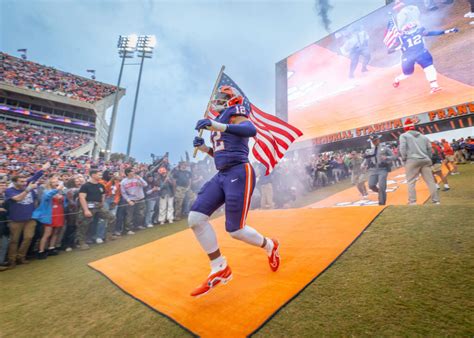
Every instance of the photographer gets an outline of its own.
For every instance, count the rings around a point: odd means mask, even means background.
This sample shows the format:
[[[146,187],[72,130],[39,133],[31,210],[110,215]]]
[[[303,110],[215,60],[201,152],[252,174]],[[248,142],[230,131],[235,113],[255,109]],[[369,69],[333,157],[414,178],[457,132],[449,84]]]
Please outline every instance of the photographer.
[[[83,212],[79,212],[77,219],[77,237],[81,250],[86,250],[90,248],[85,242],[87,232],[96,215],[99,219],[103,219],[107,221],[107,239],[114,239],[112,232],[115,223],[115,216],[108,210],[104,209],[105,192],[105,188],[99,181],[101,178],[101,173],[96,169],[90,170],[90,180],[81,187],[79,191],[79,202]]]
[[[394,158],[393,154],[389,147],[385,146],[380,143],[380,135],[370,135],[369,140],[371,143],[372,147],[365,152],[364,159],[362,166],[368,169],[368,185],[371,190],[378,193],[378,199],[379,205],[386,205],[386,196],[387,178],[388,174],[391,170],[391,165]]]

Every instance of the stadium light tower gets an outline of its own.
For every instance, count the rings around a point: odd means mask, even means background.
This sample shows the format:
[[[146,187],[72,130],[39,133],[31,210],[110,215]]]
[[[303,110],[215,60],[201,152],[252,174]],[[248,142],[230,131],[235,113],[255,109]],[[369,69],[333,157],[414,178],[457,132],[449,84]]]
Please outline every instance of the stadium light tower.
[[[117,111],[118,107],[119,91],[123,70],[126,58],[133,58],[137,45],[138,38],[136,34],[130,35],[120,35],[119,37],[118,44],[117,44],[119,56],[122,60],[118,79],[117,86],[117,90],[115,94],[112,114],[108,134],[106,148],[106,160],[110,159],[113,136],[114,130],[115,128]]]
[[[134,124],[136,112],[137,103],[139,92],[142,72],[143,68],[144,60],[146,58],[152,58],[153,50],[156,44],[156,39],[154,35],[144,35],[138,37],[138,41],[136,50],[138,55],[141,59],[139,74],[137,87],[135,97],[131,123],[130,128],[127,149],[127,153],[126,151],[127,159],[130,155],[131,145],[133,134]]]

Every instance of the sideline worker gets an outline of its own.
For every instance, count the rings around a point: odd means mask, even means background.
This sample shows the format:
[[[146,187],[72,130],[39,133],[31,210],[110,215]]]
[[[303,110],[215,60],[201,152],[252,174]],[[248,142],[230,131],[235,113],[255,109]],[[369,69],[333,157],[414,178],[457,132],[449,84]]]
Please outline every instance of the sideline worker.
[[[381,144],[380,140],[381,136],[379,135],[371,135],[368,141],[370,141],[372,146],[371,149],[366,150],[364,157],[364,161],[363,166],[368,168],[368,185],[371,190],[378,193],[378,197],[379,205],[386,205],[386,196],[387,178],[388,174],[391,170],[391,166],[392,162],[395,158],[390,148]]]

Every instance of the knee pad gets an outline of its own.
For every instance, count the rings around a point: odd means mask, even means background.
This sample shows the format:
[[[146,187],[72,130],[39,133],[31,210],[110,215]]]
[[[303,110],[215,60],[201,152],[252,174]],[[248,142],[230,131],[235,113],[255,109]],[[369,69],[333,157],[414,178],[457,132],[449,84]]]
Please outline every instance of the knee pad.
[[[188,226],[196,231],[202,230],[208,222],[210,217],[202,213],[194,211],[191,211],[188,216]]]

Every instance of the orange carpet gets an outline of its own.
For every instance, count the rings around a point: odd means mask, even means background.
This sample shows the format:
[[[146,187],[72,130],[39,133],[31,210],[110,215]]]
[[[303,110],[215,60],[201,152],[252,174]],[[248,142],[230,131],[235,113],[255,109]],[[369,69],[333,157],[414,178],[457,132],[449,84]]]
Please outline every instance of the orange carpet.
[[[233,280],[227,285],[218,287],[207,295],[197,299],[188,295],[208,274],[208,261],[190,229],[131,250],[90,263],[91,267],[102,273],[125,292],[175,321],[193,333],[205,337],[241,337],[249,335],[256,330],[322,272],[326,269],[348,248],[383,209],[378,206],[360,208],[297,209],[264,211],[251,211],[247,222],[265,235],[278,238],[281,243],[282,267],[275,273],[270,271],[264,251],[233,239],[225,233],[223,217],[212,221],[217,233],[221,249],[233,270]]]
[[[378,205],[378,194],[371,191],[366,182],[366,187],[369,192],[369,195],[367,199],[363,199],[355,186],[342,191],[331,196],[321,201],[314,203],[307,207],[311,208],[340,207]],[[387,205],[406,205],[408,202],[408,187],[406,183],[405,169],[402,167],[390,172],[387,181]],[[430,197],[428,188],[420,175],[420,177],[416,184],[417,200],[418,205],[424,204]],[[444,164],[442,170],[444,175],[448,175],[448,169]]]

